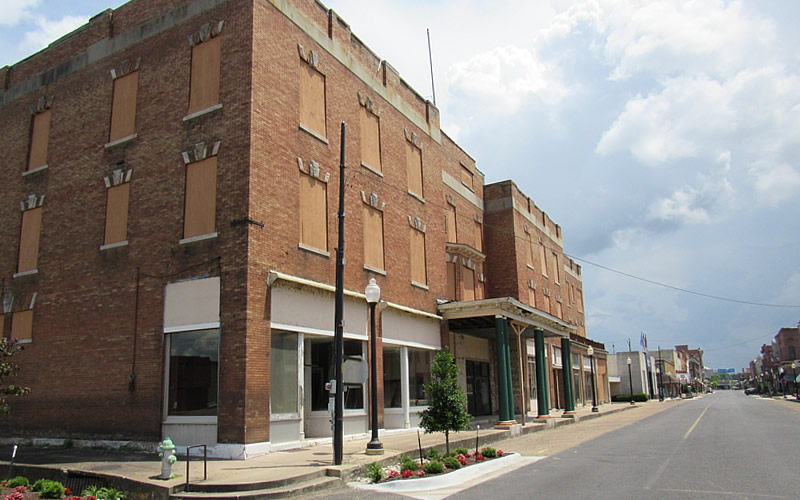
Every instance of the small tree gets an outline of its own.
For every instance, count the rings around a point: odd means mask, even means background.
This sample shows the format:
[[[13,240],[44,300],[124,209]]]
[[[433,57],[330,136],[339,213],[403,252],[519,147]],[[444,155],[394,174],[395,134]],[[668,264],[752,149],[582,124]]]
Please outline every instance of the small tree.
[[[15,376],[18,370],[17,364],[8,360],[23,347],[18,347],[14,339],[0,338],[0,414],[8,414],[12,411],[6,400],[6,396],[21,396],[29,393],[29,388],[17,386],[13,384],[6,384],[6,379]]]
[[[458,386],[458,368],[453,357],[447,348],[437,353],[431,367],[431,379],[425,386],[429,407],[420,413],[421,419],[420,424],[427,433],[444,432],[446,440],[446,453],[449,453],[449,431],[455,431],[468,430],[471,417],[466,411],[467,399],[463,389]]]

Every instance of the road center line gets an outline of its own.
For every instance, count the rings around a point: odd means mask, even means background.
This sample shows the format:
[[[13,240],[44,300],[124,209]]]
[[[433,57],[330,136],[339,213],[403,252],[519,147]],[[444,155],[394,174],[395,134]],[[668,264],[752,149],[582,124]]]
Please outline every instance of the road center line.
[[[711,405],[708,405],[699,416],[692,426],[689,429],[684,436],[683,435],[682,441],[687,439],[687,438],[692,432]]]

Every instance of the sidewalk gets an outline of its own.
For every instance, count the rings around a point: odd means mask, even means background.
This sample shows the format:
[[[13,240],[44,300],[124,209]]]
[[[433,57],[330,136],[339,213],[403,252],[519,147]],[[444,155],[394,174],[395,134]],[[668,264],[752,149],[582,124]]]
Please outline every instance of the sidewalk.
[[[309,482],[313,485],[324,486],[319,478],[328,478],[333,482],[346,481],[356,475],[369,463],[395,463],[400,455],[419,456],[417,432],[411,432],[380,436],[386,452],[381,456],[367,456],[365,450],[369,438],[345,441],[343,445],[343,465],[332,466],[332,444],[327,443],[305,448],[274,452],[245,460],[230,460],[208,459],[208,480],[203,480],[203,460],[193,457],[190,466],[190,491],[235,492],[286,488],[294,484]],[[156,479],[160,472],[160,460],[157,454],[112,452],[103,450],[51,448],[28,449],[23,446],[18,454],[15,470],[22,471],[26,464],[75,471],[84,471],[110,478],[125,478],[140,483],[140,491],[154,491],[154,498],[165,498],[170,493],[182,491],[186,483],[186,456],[181,456],[173,468],[173,474],[179,477],[165,481]],[[574,418],[563,418],[560,411],[554,410],[548,423],[533,423],[533,417],[528,417],[525,427],[519,425],[513,430],[483,429],[450,434],[450,448],[460,447],[474,448],[477,433],[480,447],[518,435],[539,431],[634,408],[626,402],[600,405],[598,413],[592,413],[589,406],[578,409]],[[445,441],[443,433],[425,434],[420,430],[420,439],[423,450],[433,447],[444,448]],[[11,456],[5,452],[6,445],[0,449],[3,457]],[[0,470],[8,466],[8,462],[1,462]],[[182,499],[192,495],[181,494]]]

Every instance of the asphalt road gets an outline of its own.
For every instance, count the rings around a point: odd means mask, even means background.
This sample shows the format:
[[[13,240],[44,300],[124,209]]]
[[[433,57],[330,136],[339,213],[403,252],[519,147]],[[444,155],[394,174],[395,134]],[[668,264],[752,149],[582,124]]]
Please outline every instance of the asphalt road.
[[[460,492],[452,498],[467,499],[508,498],[540,498],[661,499],[800,498],[800,404],[746,396],[740,391],[720,391],[699,399],[672,404],[664,410],[586,441],[534,463]],[[352,490],[339,498],[384,498],[391,495]],[[520,450],[521,453],[534,456],[540,450]],[[623,413],[632,415],[644,408]],[[584,424],[569,427],[576,429]]]

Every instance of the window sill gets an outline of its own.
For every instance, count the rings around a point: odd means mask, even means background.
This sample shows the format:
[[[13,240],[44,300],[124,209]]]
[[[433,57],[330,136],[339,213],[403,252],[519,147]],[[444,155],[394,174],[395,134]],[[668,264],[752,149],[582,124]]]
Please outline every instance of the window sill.
[[[120,247],[127,246],[128,244],[128,240],[123,240],[125,241],[116,242],[102,245],[99,250],[102,251]]]
[[[329,143],[328,139],[301,123],[299,125],[299,129],[307,133],[313,137],[327,145]]]
[[[36,269],[20,272],[18,272],[13,274],[13,278],[17,278],[27,276],[33,275],[38,273],[38,268]]]
[[[290,413],[286,414],[270,414],[270,422],[291,421],[297,421],[301,420],[299,414],[295,413]]]
[[[179,245],[184,245],[193,243],[206,240],[213,239],[218,237],[218,232],[214,232],[203,235],[196,236],[179,240]]]
[[[425,199],[421,196],[409,190],[408,189],[408,194],[412,196],[414,198],[423,203],[425,203]]]
[[[383,178],[384,174],[379,170],[362,161],[361,163],[361,167],[365,168],[375,174]]]
[[[384,270],[378,269],[368,265],[364,264],[363,268],[368,271],[379,274],[383,276],[386,276],[386,271]]]
[[[416,282],[412,280],[411,283],[412,286],[425,290],[429,290],[429,288],[427,285]]]
[[[167,424],[196,424],[217,425],[217,416],[167,416],[162,423]]]
[[[138,137],[137,132],[128,136],[106,143],[104,147],[107,149],[112,148],[112,147],[126,143]]]
[[[212,112],[222,108],[224,106],[220,103],[219,103],[205,109],[192,113],[188,115],[184,116],[182,120],[185,122]]]
[[[531,270],[535,270],[534,266],[530,265],[531,264],[526,264],[526,267],[530,269]]]
[[[461,184],[471,192],[474,193],[474,187],[469,185],[463,181],[461,181]]]
[[[326,257],[330,257],[330,252],[307,245],[302,243],[298,243],[298,248],[305,251],[322,256]]]
[[[19,344],[31,344],[32,342],[32,338],[22,338],[24,339],[20,339],[16,340],[16,343]]]
[[[48,169],[50,165],[47,164],[40,166],[26,171],[22,173],[22,176],[25,177]]]

